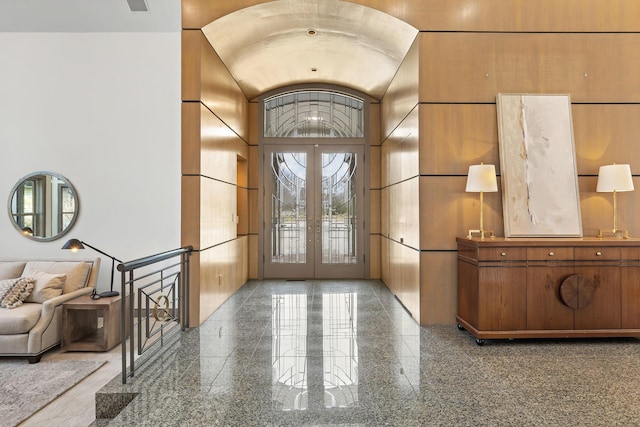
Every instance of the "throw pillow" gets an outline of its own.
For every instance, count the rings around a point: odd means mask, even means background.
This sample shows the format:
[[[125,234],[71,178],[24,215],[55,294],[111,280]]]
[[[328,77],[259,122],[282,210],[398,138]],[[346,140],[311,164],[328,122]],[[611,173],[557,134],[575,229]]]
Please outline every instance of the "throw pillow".
[[[50,299],[62,295],[64,284],[66,279],[66,275],[52,274],[41,272],[31,272],[30,276],[35,280],[34,287],[32,292],[25,301],[26,302],[44,303],[46,301]]]
[[[34,286],[34,282],[33,278],[19,278],[12,288],[4,297],[0,302],[0,307],[5,308],[15,308],[23,304],[23,303],[33,290]]]
[[[21,278],[16,278],[12,279],[8,279],[0,280],[0,301],[5,297],[14,286],[20,279]]]
[[[85,287],[87,283],[91,267],[89,263],[84,262],[80,262],[75,266],[68,272],[66,274],[67,278],[64,284],[63,295]]]

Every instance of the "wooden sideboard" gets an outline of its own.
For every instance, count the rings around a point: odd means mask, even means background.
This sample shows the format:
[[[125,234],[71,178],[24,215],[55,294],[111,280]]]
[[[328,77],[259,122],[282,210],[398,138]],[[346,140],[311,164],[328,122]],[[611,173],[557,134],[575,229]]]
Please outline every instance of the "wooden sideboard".
[[[458,259],[457,317],[458,327],[466,330],[476,337],[476,342],[481,346],[485,339],[607,337],[640,337],[640,239],[553,238],[466,238],[458,237],[457,241]]]

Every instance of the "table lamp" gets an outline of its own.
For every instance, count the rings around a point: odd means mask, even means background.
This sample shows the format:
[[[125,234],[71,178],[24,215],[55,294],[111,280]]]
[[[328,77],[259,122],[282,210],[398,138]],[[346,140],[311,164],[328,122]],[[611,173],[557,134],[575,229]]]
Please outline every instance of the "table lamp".
[[[485,236],[487,233],[492,237],[494,237],[493,231],[484,230],[483,219],[483,192],[498,192],[495,169],[495,165],[481,163],[480,165],[471,165],[469,168],[465,192],[480,192],[480,230],[470,230],[467,237],[471,238],[474,233],[480,234],[481,239],[484,240]]]
[[[634,191],[633,181],[629,164],[613,164],[599,167],[596,192],[613,192],[613,230],[600,230],[598,236],[600,238],[604,237],[604,233],[609,233],[614,236],[622,235],[623,238],[628,239],[629,235],[627,230],[619,230],[617,224],[617,203],[616,196],[618,192]]]
[[[81,241],[77,239],[71,239],[63,245],[62,249],[72,250],[72,252],[76,252],[78,250],[85,249],[85,245],[86,246],[101,254],[106,256],[112,259],[111,276],[110,291],[106,291],[98,294],[96,298],[93,294],[92,299],[100,298],[105,297],[109,297],[118,296],[119,292],[113,290],[114,280],[114,275],[115,261],[122,263],[122,261],[92,246],[85,242]]]

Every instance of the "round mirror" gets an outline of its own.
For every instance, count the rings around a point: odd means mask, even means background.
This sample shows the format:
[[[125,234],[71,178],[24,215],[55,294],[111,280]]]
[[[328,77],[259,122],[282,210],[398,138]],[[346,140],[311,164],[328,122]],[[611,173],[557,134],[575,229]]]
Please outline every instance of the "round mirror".
[[[66,178],[58,174],[50,172],[36,172],[22,178],[14,187],[9,197],[8,206],[9,215],[14,226],[24,236],[37,241],[51,241],[59,238],[69,231],[77,219],[79,206],[76,190]]]

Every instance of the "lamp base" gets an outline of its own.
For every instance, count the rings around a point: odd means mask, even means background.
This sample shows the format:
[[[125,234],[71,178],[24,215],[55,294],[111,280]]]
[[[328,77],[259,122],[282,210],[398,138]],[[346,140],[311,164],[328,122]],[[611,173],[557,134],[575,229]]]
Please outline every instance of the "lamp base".
[[[607,236],[612,237],[616,237],[620,239],[631,239],[627,230],[623,230],[615,229],[613,230],[599,230],[598,238],[602,238]]]
[[[472,238],[474,234],[480,236],[481,240],[484,240],[487,235],[491,240],[495,238],[493,230],[486,230],[480,229],[478,230],[469,230],[468,233],[467,238],[471,239]]]
[[[111,297],[118,296],[119,294],[119,292],[115,291],[106,291],[98,294],[101,298]]]

